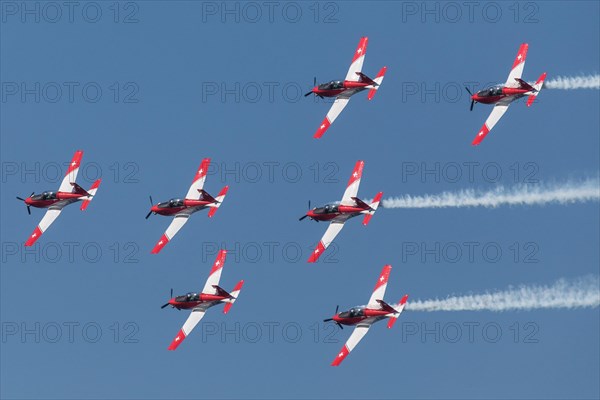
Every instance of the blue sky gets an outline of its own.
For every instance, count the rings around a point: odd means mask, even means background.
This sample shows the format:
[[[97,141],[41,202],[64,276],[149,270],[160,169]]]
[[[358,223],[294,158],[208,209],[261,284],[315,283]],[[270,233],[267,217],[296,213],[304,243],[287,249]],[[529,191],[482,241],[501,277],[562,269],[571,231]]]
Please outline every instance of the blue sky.
[[[524,78],[532,82],[544,71],[550,76],[596,73],[600,70],[598,2],[548,2],[518,3],[478,3],[471,20],[465,7],[456,15],[441,3],[430,3],[434,14],[424,12],[421,2],[277,3],[271,21],[263,4],[260,19],[242,3],[230,3],[240,14],[221,14],[221,2],[143,2],[82,4],[70,15],[36,2],[26,3],[40,15],[22,13],[22,3],[2,2],[1,49],[2,268],[1,273],[1,396],[7,398],[288,398],[483,398],[599,398],[599,309],[516,312],[404,313],[392,331],[378,323],[339,369],[328,366],[352,330],[338,331],[320,322],[335,310],[366,302],[383,264],[394,266],[385,299],[394,303],[405,293],[420,299],[539,283],[599,273],[599,204],[488,209],[379,210],[366,229],[355,219],[343,230],[327,262],[307,265],[308,252],[325,231],[325,225],[299,220],[311,199],[314,205],[339,199],[355,161],[366,160],[359,196],[369,198],[382,189],[384,197],[519,184],[530,178],[552,183],[599,175],[599,93],[595,90],[544,90],[532,108],[516,103],[479,148],[469,144],[491,109],[478,103],[470,113],[467,95],[452,90],[466,83],[503,83],[521,42],[530,43]],[[79,182],[88,188],[98,173],[104,177],[96,198],[84,214],[70,206],[28,255],[21,246],[44,213],[34,208],[31,218],[14,197],[59,187],[52,174],[57,163],[67,163],[77,148],[85,151]],[[170,294],[201,290],[221,242],[231,251],[220,284],[230,290],[240,278],[247,283],[228,316],[213,308],[176,353],[165,350],[188,314],[161,308]],[[370,37],[363,71],[372,77],[384,65],[389,67],[384,83],[372,102],[358,94],[321,141],[311,137],[329,107],[321,101],[302,97],[314,80],[343,79],[360,36]],[[159,256],[149,252],[170,221],[157,215],[145,221],[149,194],[157,201],[184,195],[203,156],[213,158],[213,168],[204,188],[214,195],[227,183],[230,194],[213,220],[198,212]],[[480,253],[454,261],[406,255],[407,242],[422,250],[467,241],[502,249],[497,263]],[[473,181],[464,173],[455,182],[446,175],[405,176],[407,166],[446,169],[454,165],[475,165]],[[489,179],[492,169],[503,173],[499,179]],[[451,331],[459,326],[461,335],[457,340]]]

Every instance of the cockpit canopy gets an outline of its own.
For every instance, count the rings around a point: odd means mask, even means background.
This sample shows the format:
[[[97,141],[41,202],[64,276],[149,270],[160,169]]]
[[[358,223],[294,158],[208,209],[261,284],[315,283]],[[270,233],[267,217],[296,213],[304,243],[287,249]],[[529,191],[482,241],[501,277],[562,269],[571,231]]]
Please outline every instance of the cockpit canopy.
[[[315,214],[324,214],[337,213],[340,207],[336,204],[329,204],[322,207],[318,207],[313,210],[314,215]]]
[[[185,295],[179,296],[178,296],[174,299],[178,302],[185,302],[198,301],[199,299],[199,295],[196,293],[190,292]]]
[[[166,202],[160,203],[158,205],[159,208],[166,208],[183,207],[184,203],[183,199],[173,198]]]
[[[46,191],[42,193],[37,195],[32,196],[32,199],[35,200],[49,200],[58,198],[56,192],[50,191]]]
[[[478,92],[477,95],[481,97],[489,97],[498,96],[502,95],[502,86],[500,85],[496,85]]]
[[[318,85],[318,89],[321,90],[333,90],[340,89],[344,87],[343,81],[330,81],[330,82]]]
[[[343,312],[339,314],[341,318],[353,318],[360,317],[364,316],[364,307],[354,307],[349,310],[350,311]]]

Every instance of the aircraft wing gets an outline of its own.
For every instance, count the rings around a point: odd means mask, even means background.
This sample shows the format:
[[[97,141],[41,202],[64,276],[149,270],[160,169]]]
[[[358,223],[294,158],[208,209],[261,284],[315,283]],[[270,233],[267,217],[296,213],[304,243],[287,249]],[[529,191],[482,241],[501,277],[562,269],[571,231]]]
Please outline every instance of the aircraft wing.
[[[359,323],[355,328],[351,335],[344,346],[338,354],[330,366],[339,366],[343,360],[347,357],[360,341],[366,334],[371,326],[371,324],[363,323]]]
[[[317,130],[313,137],[316,138],[321,138],[335,120],[346,106],[351,98],[342,94],[337,97],[322,123]]]
[[[175,235],[187,222],[189,218],[190,214],[177,214],[165,232],[157,243],[154,247],[151,252],[153,254],[159,253],[162,249]]]
[[[339,233],[342,229],[344,225],[344,221],[332,221],[326,231],[324,235],[313,252],[308,260],[308,263],[312,263],[316,262],[323,253],[328,246],[332,243],[334,239]]]
[[[213,285],[218,285],[223,267],[225,263],[227,251],[223,249],[219,251],[204,287],[201,293],[210,294],[216,294],[217,292]]]
[[[343,195],[341,202],[342,205],[355,205],[355,202],[352,198],[357,196],[364,166],[364,161],[359,160],[355,165],[354,169],[350,177],[348,182],[347,187]]]
[[[25,246],[32,246],[58,217],[62,211],[62,207],[53,207],[48,209],[40,222],[28,239],[25,244]]]
[[[173,340],[167,350],[175,350],[183,341],[190,333],[205,315],[206,309],[198,307],[193,309],[191,313],[181,329]]]
[[[366,51],[368,42],[368,37],[361,37],[358,45],[353,57],[352,62],[345,79],[347,81],[359,81],[359,76],[356,72],[361,72],[364,61],[366,55]]]
[[[203,189],[204,184],[211,159],[210,158],[206,158],[202,160],[202,161],[195,175],[192,183],[185,197],[187,199],[191,199],[196,200],[200,199],[201,194],[199,190]]]
[[[58,191],[63,192],[72,192],[75,188],[70,184],[75,182],[78,172],[83,154],[83,151],[79,150],[80,151],[76,151],[67,169],[67,171],[59,188]]]
[[[527,53],[528,49],[528,43],[523,43],[520,47],[512,67],[511,72],[510,72],[505,85],[509,87],[514,87],[518,85],[516,78],[521,78],[523,71],[525,63]]]
[[[498,102],[494,107],[491,113],[486,121],[472,142],[473,146],[479,145],[504,114],[507,110],[510,104],[511,103],[505,102]]]
[[[388,279],[392,268],[391,265],[385,265],[383,268],[374,288],[373,292],[369,300],[367,307],[372,308],[379,307],[377,300],[383,300],[384,296],[387,286]]]

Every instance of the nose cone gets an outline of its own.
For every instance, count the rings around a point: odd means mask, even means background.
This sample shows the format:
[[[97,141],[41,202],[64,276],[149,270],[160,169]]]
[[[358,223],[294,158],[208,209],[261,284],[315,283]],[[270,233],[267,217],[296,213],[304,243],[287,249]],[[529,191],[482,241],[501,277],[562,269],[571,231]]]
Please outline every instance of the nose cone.
[[[151,208],[151,212],[154,212],[155,213],[159,211],[159,209],[157,205],[153,205]]]
[[[316,216],[313,210],[309,210],[306,214],[308,217],[313,218]]]
[[[333,321],[338,322],[338,323],[341,322],[341,319],[337,313],[336,315],[335,315],[332,317]]]
[[[173,298],[169,300],[168,303],[169,304],[172,306],[176,306],[177,302],[176,302],[175,298]]]
[[[28,197],[24,199],[25,204],[30,205],[32,204],[32,200],[31,197]]]

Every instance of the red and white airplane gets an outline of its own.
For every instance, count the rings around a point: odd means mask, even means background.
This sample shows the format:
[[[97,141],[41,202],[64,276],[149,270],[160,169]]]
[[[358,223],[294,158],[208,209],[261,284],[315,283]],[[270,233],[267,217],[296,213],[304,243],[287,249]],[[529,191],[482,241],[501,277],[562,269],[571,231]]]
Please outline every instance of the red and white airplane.
[[[479,145],[504,114],[512,102],[525,96],[529,96],[526,104],[528,107],[532,104],[542,88],[545,79],[547,74],[544,72],[534,84],[530,84],[523,80],[521,78],[525,63],[528,47],[528,43],[523,43],[520,47],[505,85],[498,85],[487,88],[472,94],[468,88],[465,88],[471,96],[471,103],[470,110],[472,111],[473,107],[476,102],[487,104],[495,104],[493,110],[473,141],[472,145]]]
[[[214,263],[207,280],[201,293],[195,293],[191,292],[181,296],[172,297],[172,289],[171,292],[171,299],[165,304],[161,308],[169,306],[179,309],[191,309],[192,311],[190,315],[168,348],[168,350],[175,350],[191,332],[204,316],[207,309],[219,304],[224,303],[223,313],[227,314],[236,300],[242,288],[244,281],[241,279],[230,293],[218,286],[221,274],[226,258],[227,250],[220,250]]]
[[[75,182],[83,154],[83,150],[76,151],[58,190],[59,191],[46,191],[39,194],[32,193],[29,197],[25,198],[17,197],[18,200],[22,201],[26,204],[28,213],[31,214],[30,207],[43,208],[47,208],[48,210],[36,228],[25,243],[25,246],[32,246],[59,216],[65,206],[79,201],[83,201],[79,210],[84,211],[92,200],[101,182],[101,179],[96,180],[92,185],[90,189],[85,190]]]
[[[372,99],[382,82],[387,69],[387,67],[383,67],[373,80],[361,72],[366,53],[368,38],[362,37],[354,54],[352,62],[344,81],[332,81],[318,85],[317,86],[315,77],[314,87],[311,91],[305,94],[305,96],[312,94],[321,97],[335,97],[336,99],[330,110],[314,135],[314,138],[321,138],[330,126],[339,115],[349,102],[351,96],[365,90],[369,90],[368,99]]]
[[[339,366],[343,360],[347,357],[369,330],[372,324],[383,319],[389,318],[387,327],[391,329],[404,308],[409,294],[404,295],[398,303],[393,305],[386,303],[383,299],[392,267],[389,265],[384,266],[367,305],[354,307],[347,311],[338,313],[338,307],[336,307],[335,315],[331,318],[323,320],[324,322],[333,321],[342,329],[342,325],[354,325],[355,329],[345,344],[332,363],[331,366]]]
[[[152,206],[145,218],[148,219],[151,214],[157,214],[165,216],[174,216],[173,220],[165,232],[151,251],[152,255],[160,252],[166,244],[172,240],[175,235],[185,224],[193,213],[209,207],[208,217],[212,218],[222,203],[228,191],[228,186],[223,187],[215,199],[203,189],[204,184],[210,163],[210,158],[205,158],[196,172],[194,179],[184,199],[174,198],[168,201],[158,203]],[[153,203],[150,196],[151,205]]]
[[[322,207],[318,207],[311,209],[309,204],[309,211],[299,219],[301,221],[307,217],[316,221],[330,221],[330,224],[323,237],[313,252],[308,260],[309,264],[317,261],[341,230],[345,222],[351,218],[364,214],[363,225],[366,226],[377,209],[382,198],[383,192],[377,193],[373,201],[369,204],[356,197],[358,192],[364,166],[364,161],[358,161],[348,182],[347,187],[339,204],[328,204]]]

